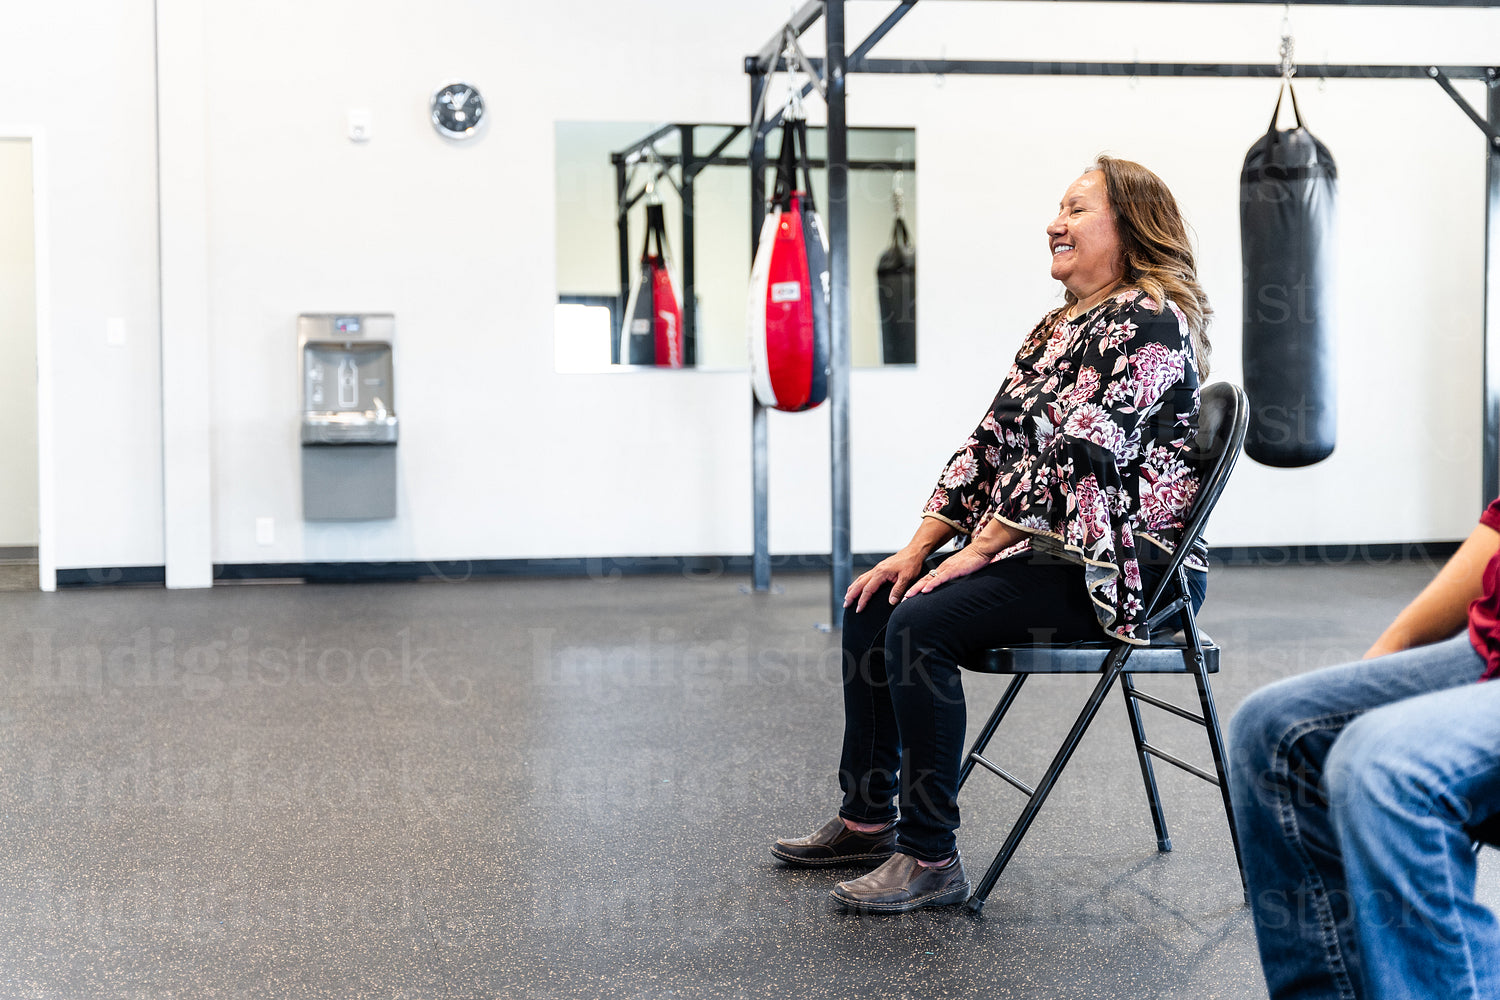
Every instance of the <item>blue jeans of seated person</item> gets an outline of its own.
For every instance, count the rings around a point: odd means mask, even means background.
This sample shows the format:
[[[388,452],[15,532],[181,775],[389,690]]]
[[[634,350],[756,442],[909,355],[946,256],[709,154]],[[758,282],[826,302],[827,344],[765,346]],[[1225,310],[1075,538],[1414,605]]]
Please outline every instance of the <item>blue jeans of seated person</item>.
[[[1475,864],[1470,831],[1500,810],[1500,682],[1475,683],[1485,667],[1465,633],[1441,643],[1293,677],[1259,690],[1240,707],[1231,722],[1229,740],[1231,791],[1263,969],[1273,1000],[1433,998],[1451,1000],[1500,996],[1500,929],[1493,914],[1474,900]]]
[[[887,586],[874,595],[861,613],[845,608],[843,626],[845,729],[840,774],[843,801],[839,815],[854,822],[885,823],[897,818],[897,850],[925,861],[941,861],[955,852],[959,815],[956,800],[967,716],[958,663],[986,649],[1008,644],[1106,639],[1087,593],[1082,566],[1030,553],[998,562],[892,607]],[[1203,600],[1205,573],[1188,572],[1195,610]],[[1159,568],[1142,565],[1143,586],[1148,597],[1159,578]]]

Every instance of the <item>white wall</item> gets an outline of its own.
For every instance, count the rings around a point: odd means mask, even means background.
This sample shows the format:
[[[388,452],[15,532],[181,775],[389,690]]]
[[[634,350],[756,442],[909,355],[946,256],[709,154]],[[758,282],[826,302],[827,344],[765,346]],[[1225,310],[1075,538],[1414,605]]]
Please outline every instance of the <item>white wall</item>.
[[[739,551],[749,548],[748,387],[744,375],[559,376],[552,372],[554,127],[557,120],[713,120],[740,115],[746,101],[738,62],[784,11],[768,2],[758,12],[682,3],[656,17],[603,4],[467,5],[462,35],[410,4],[216,5],[209,10],[211,204],[210,271],[215,372],[215,559],[228,562],[322,559],[401,559]],[[387,524],[300,526],[292,324],[298,311],[375,309],[396,313],[399,339],[401,516]],[[426,99],[439,81],[464,76],[485,90],[492,113],[487,133],[462,146],[442,142],[426,121]],[[350,106],[372,109],[374,138],[358,146],[344,138],[343,115]],[[274,546],[255,545],[256,516],[273,516],[281,528]],[[662,32],[660,43],[633,42],[649,23]],[[724,86],[702,84],[713,73],[724,75]],[[642,71],[648,57],[664,72]]]
[[[0,478],[0,547],[35,547],[38,540],[37,396],[36,391],[36,321],[32,162],[32,142],[28,139],[0,139],[0,468],[6,471]]]
[[[787,3],[462,3],[444,19],[404,2],[206,3],[209,323],[213,371],[213,559],[216,563],[746,552],[750,549],[749,388],[743,373],[554,374],[552,366],[554,128],[557,121],[734,120],[747,115],[742,57],[770,37]],[[1042,229],[1067,181],[1101,148],[1148,163],[1176,190],[1199,234],[1205,283],[1217,309],[1217,375],[1239,377],[1238,163],[1265,127],[1276,88],[1266,81],[855,77],[848,84],[851,124],[917,128],[921,335],[917,369],[853,373],[854,549],[892,549],[905,540],[938,467],[981,414],[1020,338],[1051,302]],[[1459,538],[1478,513],[1479,345],[1483,139],[1433,83],[1307,80],[1299,91],[1307,122],[1337,156],[1343,181],[1341,443],[1328,463],[1292,473],[1243,464],[1212,530],[1216,545]],[[160,458],[153,345],[139,335],[156,321],[149,3],[135,0],[58,24],[36,18],[0,55],[0,120],[81,87],[106,108],[81,126],[59,125],[53,148],[54,262],[59,363],[85,390],[76,413],[59,402],[60,566],[160,562]],[[362,526],[301,525],[293,345],[299,311],[391,310],[399,317],[401,517]],[[1096,4],[946,4],[925,0],[874,54],[992,58],[1273,61],[1282,8]],[[1320,62],[1486,63],[1500,47],[1497,11],[1295,10],[1299,56]],[[776,552],[827,551],[827,416],[772,415],[772,542]],[[487,134],[464,145],[443,143],[426,122],[427,95],[456,76],[483,87],[492,115]],[[355,145],[343,136],[347,108],[372,110],[374,139]],[[103,317],[130,316],[131,346],[113,353],[103,346]],[[886,3],[851,4],[851,42],[886,13]],[[255,544],[257,516],[276,518],[276,544]]]
[[[6,4],[0,36],[0,132],[13,125],[46,141],[45,176],[36,177],[37,187],[47,189],[46,215],[35,220],[47,232],[47,258],[36,263],[47,276],[54,395],[50,415],[56,429],[54,525],[57,566],[162,565],[162,526],[159,325],[156,234],[155,111],[151,0],[81,0],[63,10],[52,4]],[[105,339],[110,317],[125,320],[125,345],[112,348]]]

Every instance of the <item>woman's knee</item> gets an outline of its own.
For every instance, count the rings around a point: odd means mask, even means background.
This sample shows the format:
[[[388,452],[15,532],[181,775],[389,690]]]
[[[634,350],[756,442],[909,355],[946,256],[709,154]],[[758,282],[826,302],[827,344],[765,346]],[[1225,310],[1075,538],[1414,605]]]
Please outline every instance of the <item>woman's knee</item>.
[[[959,668],[955,660],[948,637],[935,627],[931,616],[925,613],[920,604],[908,601],[897,606],[892,613],[884,638],[884,653],[894,697],[900,699],[904,696],[897,689],[905,689],[908,697],[917,690],[947,699],[961,696],[952,691],[958,684]]]
[[[844,607],[842,622],[842,640],[847,654],[851,653],[857,658],[864,656],[870,649],[878,647],[884,643],[883,631],[887,626],[892,610],[888,602],[888,587],[877,593],[867,604],[864,610],[856,611],[854,606]]]
[[[928,651],[941,647],[945,638],[933,624],[931,617],[918,601],[902,601],[891,612],[884,637],[886,660],[893,664],[920,664]]]

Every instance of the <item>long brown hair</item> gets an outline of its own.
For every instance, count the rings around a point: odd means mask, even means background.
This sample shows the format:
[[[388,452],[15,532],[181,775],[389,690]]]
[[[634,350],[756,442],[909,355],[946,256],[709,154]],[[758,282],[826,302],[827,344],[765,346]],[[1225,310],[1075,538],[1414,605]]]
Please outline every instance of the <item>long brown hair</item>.
[[[1195,259],[1185,223],[1175,198],[1160,177],[1138,163],[1101,154],[1085,172],[1097,170],[1104,174],[1106,191],[1121,242],[1124,268],[1123,287],[1136,288],[1155,300],[1158,314],[1170,298],[1185,314],[1200,378],[1207,379],[1211,349],[1206,331],[1213,311],[1197,278]],[[1070,291],[1065,297],[1070,305],[1076,300]]]

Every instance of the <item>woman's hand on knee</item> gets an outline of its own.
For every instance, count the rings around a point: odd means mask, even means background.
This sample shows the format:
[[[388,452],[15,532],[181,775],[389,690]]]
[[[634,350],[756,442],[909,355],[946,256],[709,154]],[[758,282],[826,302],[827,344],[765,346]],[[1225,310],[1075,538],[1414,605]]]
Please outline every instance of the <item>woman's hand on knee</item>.
[[[861,612],[876,593],[886,584],[890,584],[890,604],[897,604],[902,599],[913,581],[921,577],[924,559],[920,553],[905,549],[881,561],[855,579],[846,592],[843,604],[846,608],[854,604],[856,612]]]
[[[972,574],[990,563],[993,557],[991,553],[983,551],[977,545],[969,545],[959,550],[945,560],[934,570],[921,578],[905,592],[903,600],[921,593],[927,593],[952,580]]]

